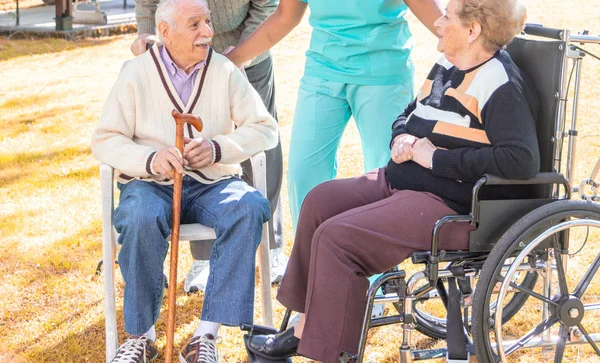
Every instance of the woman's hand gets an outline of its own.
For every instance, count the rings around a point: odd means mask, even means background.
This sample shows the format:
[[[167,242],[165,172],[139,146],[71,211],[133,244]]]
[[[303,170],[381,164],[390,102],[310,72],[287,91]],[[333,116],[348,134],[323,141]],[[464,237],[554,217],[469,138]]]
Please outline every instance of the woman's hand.
[[[186,161],[186,165],[192,169],[199,169],[203,167],[207,166],[211,164],[213,159],[213,153],[212,146],[209,140],[205,139],[201,137],[193,139],[185,137],[184,140],[185,144],[184,149],[184,158]]]
[[[429,139],[425,138],[421,138],[416,140],[416,141],[412,146],[412,155],[415,162],[422,166],[426,168],[431,168],[431,164],[433,155],[437,148],[433,145]]]
[[[418,140],[415,136],[408,134],[400,134],[394,138],[392,145],[391,151],[392,159],[395,163],[400,164],[409,160],[413,159],[413,154],[412,145]]]

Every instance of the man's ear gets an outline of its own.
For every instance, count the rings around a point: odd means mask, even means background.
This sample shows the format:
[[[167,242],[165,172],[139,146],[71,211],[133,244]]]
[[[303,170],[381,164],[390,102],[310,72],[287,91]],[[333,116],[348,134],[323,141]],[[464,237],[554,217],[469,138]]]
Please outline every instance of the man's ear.
[[[162,22],[158,24],[158,30],[161,35],[163,40],[166,44],[170,43],[170,29],[169,25],[165,22]]]
[[[473,22],[469,30],[468,41],[469,44],[471,44],[480,37],[482,29],[481,24],[477,22]]]

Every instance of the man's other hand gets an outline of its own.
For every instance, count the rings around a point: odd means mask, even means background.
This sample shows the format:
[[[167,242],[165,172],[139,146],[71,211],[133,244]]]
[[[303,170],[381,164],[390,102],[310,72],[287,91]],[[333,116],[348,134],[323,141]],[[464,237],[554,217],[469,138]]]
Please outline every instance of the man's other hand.
[[[203,167],[207,166],[211,164],[213,160],[213,152],[212,145],[210,141],[201,137],[193,139],[185,137],[184,140],[185,144],[184,151],[184,157],[186,161],[186,166],[192,169],[199,169]]]

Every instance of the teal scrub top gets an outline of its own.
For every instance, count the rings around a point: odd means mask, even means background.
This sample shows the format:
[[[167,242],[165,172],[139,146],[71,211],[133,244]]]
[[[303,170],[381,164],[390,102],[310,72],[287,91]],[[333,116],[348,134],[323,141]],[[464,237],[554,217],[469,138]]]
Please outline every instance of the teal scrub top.
[[[404,16],[408,9],[403,0],[298,0],[308,3],[310,10],[309,22],[313,29],[309,48],[306,54],[305,75],[336,82],[360,85],[388,85],[412,82],[414,69],[410,56],[412,46],[410,30]]]

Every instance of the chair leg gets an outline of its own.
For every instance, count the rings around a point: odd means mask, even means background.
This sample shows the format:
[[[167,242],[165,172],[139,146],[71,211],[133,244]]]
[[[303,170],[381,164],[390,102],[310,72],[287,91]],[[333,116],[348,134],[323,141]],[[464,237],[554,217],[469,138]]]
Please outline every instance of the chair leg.
[[[260,285],[262,309],[262,320],[264,326],[274,327],[271,295],[270,272],[269,243],[269,230],[268,223],[264,223],[263,228],[261,242],[259,246],[259,265]]]
[[[116,318],[115,285],[115,270],[114,259],[115,257],[114,244],[112,240],[112,232],[106,240],[103,236],[103,260],[105,261],[104,266],[104,285],[106,340],[106,361],[110,362],[115,355],[118,344],[118,336]]]
[[[102,188],[101,192],[102,196],[102,238],[103,250],[104,272],[104,289],[105,311],[106,349],[106,362],[110,362],[116,353],[118,345],[118,335],[116,319],[115,284],[115,273],[116,237],[113,226],[113,210],[114,206],[113,195],[113,169],[103,163],[100,168],[100,176]]]
[[[267,222],[263,226],[261,241],[259,248],[259,269],[262,310],[263,325],[273,327],[273,318],[271,294],[270,273],[269,238],[269,227]],[[266,164],[266,156],[264,152],[260,152],[251,157],[251,161],[253,173],[253,186],[267,199]]]

